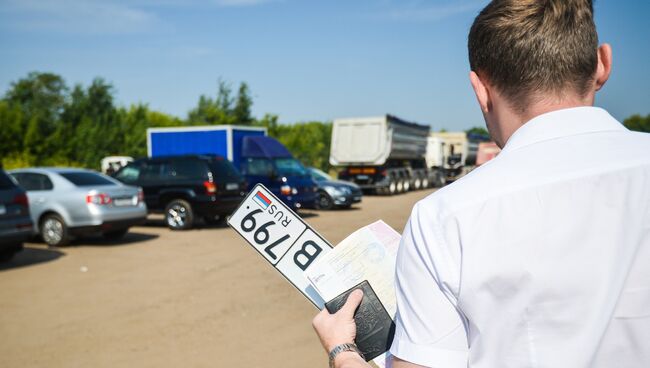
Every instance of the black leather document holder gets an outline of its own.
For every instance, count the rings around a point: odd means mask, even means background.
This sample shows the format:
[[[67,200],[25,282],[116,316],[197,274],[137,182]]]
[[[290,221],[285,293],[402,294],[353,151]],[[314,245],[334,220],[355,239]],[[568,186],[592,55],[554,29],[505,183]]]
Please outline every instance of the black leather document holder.
[[[361,303],[354,315],[357,331],[355,342],[360,351],[362,352],[366,361],[369,361],[385,352],[390,348],[394,336],[395,328],[394,322],[373,290],[367,280],[348,290],[326,303],[325,306],[330,313],[335,313],[344,305],[350,293],[357,289],[363,290],[363,298]]]

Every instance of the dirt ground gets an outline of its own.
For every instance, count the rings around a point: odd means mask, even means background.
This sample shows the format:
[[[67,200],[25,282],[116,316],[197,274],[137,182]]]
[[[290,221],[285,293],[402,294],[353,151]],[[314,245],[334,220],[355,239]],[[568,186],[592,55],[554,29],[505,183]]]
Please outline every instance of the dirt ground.
[[[136,227],[120,242],[111,243],[96,239],[82,239],[65,248],[49,249],[43,244],[30,244],[9,263],[0,264],[0,367],[269,367],[327,367],[327,359],[311,327],[311,320],[318,311],[229,227],[205,227],[184,232],[172,232],[166,228],[160,219],[153,218],[146,226]],[[345,211],[305,211],[305,220],[334,245],[359,227],[381,219],[401,232],[415,202],[433,192],[429,190],[391,197],[365,196],[362,204]]]

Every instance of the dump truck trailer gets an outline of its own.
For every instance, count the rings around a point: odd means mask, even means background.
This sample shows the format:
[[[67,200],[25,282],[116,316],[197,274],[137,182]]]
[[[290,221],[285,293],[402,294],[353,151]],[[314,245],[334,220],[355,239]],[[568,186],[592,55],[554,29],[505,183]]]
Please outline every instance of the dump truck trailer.
[[[385,115],[376,117],[334,119],[333,125],[330,158],[330,163],[340,169],[339,179],[354,182],[366,191],[374,191],[380,194],[393,194],[426,188],[440,183],[438,170],[428,166],[426,157],[430,127],[406,121],[392,115]]]

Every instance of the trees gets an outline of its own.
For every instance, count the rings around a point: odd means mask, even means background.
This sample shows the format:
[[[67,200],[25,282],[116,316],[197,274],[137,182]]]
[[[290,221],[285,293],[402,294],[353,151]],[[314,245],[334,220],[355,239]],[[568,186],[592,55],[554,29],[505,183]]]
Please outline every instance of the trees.
[[[220,79],[218,82],[218,91],[215,99],[205,95],[201,95],[197,106],[188,113],[188,122],[193,125],[221,125],[225,124],[248,125],[253,124],[254,120],[251,114],[252,100],[247,84],[242,82],[239,87],[237,95],[233,100],[230,84]]]
[[[626,118],[623,122],[624,126],[631,130],[642,132],[650,133],[650,113],[644,117],[638,114],[636,114]]]

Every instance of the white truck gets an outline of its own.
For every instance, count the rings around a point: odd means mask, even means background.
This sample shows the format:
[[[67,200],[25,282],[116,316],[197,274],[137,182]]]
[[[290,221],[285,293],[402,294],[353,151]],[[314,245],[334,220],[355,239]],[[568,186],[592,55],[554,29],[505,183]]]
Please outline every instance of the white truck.
[[[365,190],[371,190],[381,194],[393,194],[426,188],[435,185],[441,185],[443,176],[438,169],[427,164],[427,148],[429,144],[430,126],[405,121],[390,114],[376,117],[334,119],[333,125],[330,158],[330,164],[340,168],[339,179],[354,182]]]

